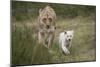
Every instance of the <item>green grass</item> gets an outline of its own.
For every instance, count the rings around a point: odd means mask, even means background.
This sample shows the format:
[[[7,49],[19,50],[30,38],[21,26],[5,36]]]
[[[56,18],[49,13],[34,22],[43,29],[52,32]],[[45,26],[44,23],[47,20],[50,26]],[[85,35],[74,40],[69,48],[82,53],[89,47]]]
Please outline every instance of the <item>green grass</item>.
[[[55,63],[70,62],[87,61],[94,61],[96,60],[95,53],[96,43],[95,38],[96,40],[95,35],[95,25],[96,23],[94,19],[91,18],[93,17],[85,17],[79,16],[72,19],[68,18],[61,19],[63,18],[58,18],[57,23],[56,21],[57,26],[56,35],[54,42],[54,44],[52,44],[52,48],[49,50],[42,45],[43,44],[38,44],[37,41],[36,24],[35,20],[34,19],[36,18],[32,19],[23,21],[16,21],[12,22],[12,64],[16,65],[20,65],[37,64],[42,64]],[[58,39],[59,33],[65,30],[72,30],[70,29],[74,30],[74,37],[72,42],[72,46],[70,50],[71,54],[67,56],[63,55],[60,51],[58,45]]]

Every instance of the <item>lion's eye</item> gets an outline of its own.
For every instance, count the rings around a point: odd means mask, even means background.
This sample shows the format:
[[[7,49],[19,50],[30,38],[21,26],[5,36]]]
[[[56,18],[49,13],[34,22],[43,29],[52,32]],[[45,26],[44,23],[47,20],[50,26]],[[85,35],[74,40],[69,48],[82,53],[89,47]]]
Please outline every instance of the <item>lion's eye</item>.
[[[52,22],[52,18],[48,18],[49,22]]]
[[[43,21],[45,24],[47,19],[45,18],[44,18],[43,18],[42,22]]]

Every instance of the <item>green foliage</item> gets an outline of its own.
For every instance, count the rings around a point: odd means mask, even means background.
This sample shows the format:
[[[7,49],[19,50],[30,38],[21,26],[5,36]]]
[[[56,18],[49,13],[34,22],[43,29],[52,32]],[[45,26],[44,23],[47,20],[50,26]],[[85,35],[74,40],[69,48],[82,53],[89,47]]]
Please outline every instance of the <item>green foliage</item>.
[[[50,5],[55,11],[57,14],[57,16],[67,17],[66,16],[70,18],[72,18],[78,16],[87,16],[93,14],[95,14],[96,10],[95,12],[96,8],[95,6],[89,6],[83,5],[85,6],[81,5],[72,5],[66,4],[68,5],[64,4],[58,4],[46,3],[32,2],[25,2],[21,1],[23,2],[19,1],[12,1],[12,14],[13,12],[12,16],[16,18],[18,20],[22,20],[29,19],[31,17],[37,17],[38,15],[39,9],[42,8],[43,9],[46,5]]]

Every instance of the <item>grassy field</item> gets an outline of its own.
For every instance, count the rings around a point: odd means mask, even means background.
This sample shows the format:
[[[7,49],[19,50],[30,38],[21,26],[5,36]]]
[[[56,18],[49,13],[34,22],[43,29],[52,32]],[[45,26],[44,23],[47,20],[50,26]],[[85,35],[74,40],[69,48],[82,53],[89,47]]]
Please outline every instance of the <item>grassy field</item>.
[[[14,20],[12,23],[12,64],[17,65],[21,65],[38,64],[43,64],[54,63],[71,62],[88,61],[95,61],[96,59],[95,53],[96,45],[95,31],[95,27],[96,21],[95,23],[95,18],[94,18],[90,16],[77,16],[74,18],[66,18],[68,17],[62,18],[58,17],[57,22],[56,20],[57,27],[56,31],[56,35],[54,43],[52,46],[53,47],[49,50],[40,44],[37,43],[37,35],[36,31],[37,33],[36,26],[36,21],[35,19],[37,18],[32,18],[28,20],[20,21]],[[72,46],[70,50],[71,54],[67,56],[63,55],[59,50],[58,41],[58,37],[60,32],[61,32],[65,30],[74,30],[74,37],[72,42]]]

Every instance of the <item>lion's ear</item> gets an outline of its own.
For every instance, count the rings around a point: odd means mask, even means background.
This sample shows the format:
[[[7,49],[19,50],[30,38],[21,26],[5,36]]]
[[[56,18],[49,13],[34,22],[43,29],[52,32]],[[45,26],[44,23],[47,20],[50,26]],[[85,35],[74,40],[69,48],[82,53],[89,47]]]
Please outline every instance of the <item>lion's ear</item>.
[[[43,9],[39,9],[39,14],[41,14],[42,10]]]
[[[54,27],[55,29],[57,28],[55,27]]]

